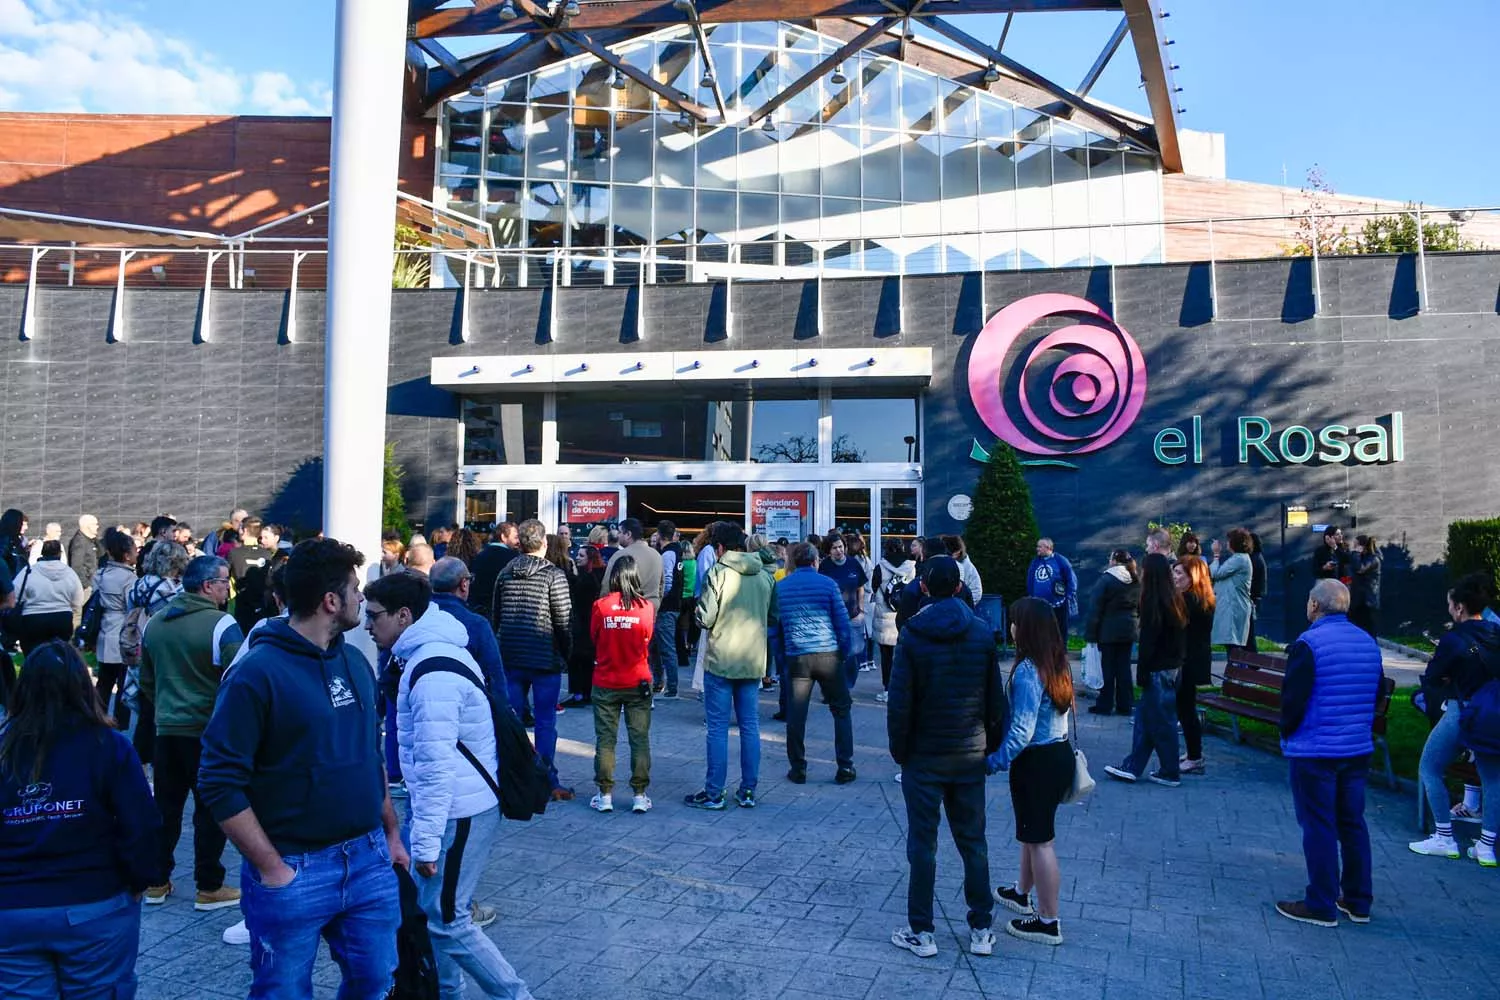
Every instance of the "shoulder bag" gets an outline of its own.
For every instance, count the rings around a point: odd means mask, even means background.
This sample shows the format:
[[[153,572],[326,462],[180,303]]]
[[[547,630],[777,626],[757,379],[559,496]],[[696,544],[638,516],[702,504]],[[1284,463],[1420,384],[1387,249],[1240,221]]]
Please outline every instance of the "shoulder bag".
[[[1074,776],[1070,787],[1061,800],[1065,803],[1078,803],[1095,789],[1096,783],[1089,771],[1087,758],[1078,745],[1076,729],[1076,707],[1069,710],[1069,734],[1068,741],[1074,757]]]

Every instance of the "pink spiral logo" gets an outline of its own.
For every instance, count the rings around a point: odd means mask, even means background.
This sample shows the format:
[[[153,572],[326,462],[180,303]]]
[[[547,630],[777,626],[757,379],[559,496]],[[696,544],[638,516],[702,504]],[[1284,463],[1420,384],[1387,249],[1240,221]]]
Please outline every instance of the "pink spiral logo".
[[[997,437],[1024,453],[1053,456],[1076,455],[1100,450],[1117,440],[1134,423],[1145,401],[1146,373],[1144,358],[1135,340],[1100,307],[1084,299],[1056,292],[1026,297],[1002,309],[987,322],[977,338],[968,364],[971,400],[984,423]],[[1070,315],[1089,317],[1105,325],[1073,324],[1043,335],[1024,355],[1018,380],[1015,414],[1002,397],[1007,355],[1029,327],[1045,317]],[[1042,399],[1032,399],[1037,384],[1046,384]],[[1055,361],[1054,352],[1067,355]]]

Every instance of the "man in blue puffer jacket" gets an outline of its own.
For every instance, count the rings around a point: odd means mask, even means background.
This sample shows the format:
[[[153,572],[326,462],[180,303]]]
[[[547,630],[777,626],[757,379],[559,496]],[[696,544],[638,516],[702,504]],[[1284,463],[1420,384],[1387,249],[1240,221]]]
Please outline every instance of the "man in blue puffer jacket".
[[[1287,668],[1282,690],[1281,747],[1288,761],[1296,815],[1303,832],[1303,847],[1309,880],[1304,900],[1278,902],[1275,909],[1290,920],[1322,926],[1337,926],[1339,911],[1357,923],[1368,923],[1372,898],[1372,855],[1364,814],[1366,774],[1373,746],[1372,729],[1383,682],[1383,660],[1376,641],[1347,618],[1351,598],[1346,586],[1334,578],[1316,582],[1307,601],[1308,629],[1288,649]],[[1340,879],[1340,849],[1344,870]]]
[[[853,648],[850,618],[837,582],[817,572],[817,550],[808,543],[798,543],[790,547],[787,558],[795,568],[775,586],[779,620],[773,628],[773,650],[790,689],[787,707],[787,751],[790,768],[787,779],[798,784],[806,782],[805,729],[813,682],[818,682],[834,720],[837,769],[835,781],[843,785],[855,780],[850,692],[846,676],[840,667]]]
[[[465,995],[464,971],[475,979],[486,996],[528,999],[532,994],[492,941],[473,922],[469,905],[499,828],[500,814],[492,781],[498,778],[498,759],[491,709],[480,666],[465,648],[469,636],[463,624],[433,603],[429,581],[417,573],[393,573],[369,584],[365,590],[368,628],[377,646],[390,651],[401,672],[397,700],[399,752],[411,805],[410,832],[412,867],[436,958],[441,994],[458,997]]]

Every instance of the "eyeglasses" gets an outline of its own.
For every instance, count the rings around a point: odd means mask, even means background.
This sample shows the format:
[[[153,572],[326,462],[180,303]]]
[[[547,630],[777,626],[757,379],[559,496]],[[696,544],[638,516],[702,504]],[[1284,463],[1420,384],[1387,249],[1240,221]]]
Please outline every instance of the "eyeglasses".
[[[373,622],[383,615],[392,615],[396,613],[388,609],[371,609],[367,607],[366,614],[370,622]]]
[[[221,584],[228,586],[230,582],[230,578],[226,576],[227,577],[217,577],[205,582],[207,584]]]

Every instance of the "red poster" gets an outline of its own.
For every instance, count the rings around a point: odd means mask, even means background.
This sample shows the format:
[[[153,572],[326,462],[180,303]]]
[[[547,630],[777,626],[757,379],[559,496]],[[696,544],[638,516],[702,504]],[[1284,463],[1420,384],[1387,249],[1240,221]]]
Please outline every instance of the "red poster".
[[[799,519],[804,516],[808,494],[804,492],[753,492],[752,497],[752,519],[757,523],[763,523],[768,513],[774,511],[795,511]]]
[[[565,523],[576,524],[618,521],[619,494],[615,492],[603,493],[565,493]]]

